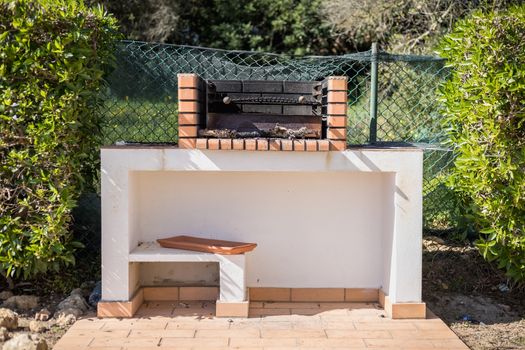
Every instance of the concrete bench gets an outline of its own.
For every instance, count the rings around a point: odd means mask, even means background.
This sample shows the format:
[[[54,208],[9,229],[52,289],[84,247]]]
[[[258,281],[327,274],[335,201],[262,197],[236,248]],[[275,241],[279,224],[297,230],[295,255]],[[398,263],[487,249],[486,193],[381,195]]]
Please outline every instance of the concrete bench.
[[[245,258],[245,254],[229,255],[223,255],[201,252],[185,250],[166,248],[161,247],[157,242],[146,242],[141,244],[131,251],[128,259],[129,263],[166,262],[217,262],[219,265],[220,281],[219,290],[219,298],[216,304],[216,316],[221,317],[248,317],[249,304],[247,298]],[[142,300],[137,301],[129,300],[129,308],[123,307],[121,302],[121,308],[113,308],[110,301],[104,301],[99,307],[99,316],[132,316],[138,307],[134,304],[142,303]],[[126,315],[115,315],[114,311],[104,313],[101,307],[108,309],[129,309]],[[112,288],[120,288],[117,285]],[[127,270],[127,275],[131,272]]]
[[[160,247],[158,243],[147,242],[143,243],[132,251],[129,256],[129,262],[216,262],[219,264],[220,282],[220,297],[219,302],[223,303],[230,302],[244,302],[246,299],[245,254],[235,255],[223,255],[192,251],[167,248]]]

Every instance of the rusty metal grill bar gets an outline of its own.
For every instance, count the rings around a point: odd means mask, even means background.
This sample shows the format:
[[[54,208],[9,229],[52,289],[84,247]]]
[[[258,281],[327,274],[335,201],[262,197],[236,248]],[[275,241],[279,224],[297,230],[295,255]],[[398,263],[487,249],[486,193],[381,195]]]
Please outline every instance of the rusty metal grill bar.
[[[270,104],[281,105],[285,104],[290,105],[309,105],[316,106],[321,105],[321,102],[304,97],[304,100],[299,101],[299,99],[295,98],[284,97],[266,96],[260,96],[258,97],[230,98],[231,102],[242,103]]]

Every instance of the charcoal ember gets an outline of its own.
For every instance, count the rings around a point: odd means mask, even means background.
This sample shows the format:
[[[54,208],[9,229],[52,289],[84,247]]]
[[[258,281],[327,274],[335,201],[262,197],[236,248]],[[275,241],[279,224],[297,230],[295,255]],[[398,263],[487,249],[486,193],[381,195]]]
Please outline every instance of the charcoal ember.
[[[233,130],[225,129],[201,129],[203,130],[199,130],[199,137],[214,138],[237,138],[237,131]]]

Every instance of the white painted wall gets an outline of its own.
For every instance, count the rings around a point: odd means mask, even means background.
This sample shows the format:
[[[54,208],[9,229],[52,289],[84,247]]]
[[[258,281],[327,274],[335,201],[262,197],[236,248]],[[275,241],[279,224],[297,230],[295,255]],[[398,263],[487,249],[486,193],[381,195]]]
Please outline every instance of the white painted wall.
[[[135,211],[131,216],[138,220],[138,241],[148,241],[183,234],[204,237],[258,243],[256,250],[247,255],[247,265],[248,287],[365,287],[378,288],[382,285],[383,269],[382,239],[383,233],[383,203],[386,197],[393,203],[393,188],[385,189],[385,178],[393,177],[392,173],[308,172],[221,172],[172,171],[168,172],[133,172],[132,177],[137,189]]]

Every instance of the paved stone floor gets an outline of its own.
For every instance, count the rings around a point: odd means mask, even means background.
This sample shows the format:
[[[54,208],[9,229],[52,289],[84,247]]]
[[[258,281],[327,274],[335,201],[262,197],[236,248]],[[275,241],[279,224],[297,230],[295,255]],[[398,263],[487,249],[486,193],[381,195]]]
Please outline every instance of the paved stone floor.
[[[385,318],[383,310],[376,304],[338,303],[273,303],[251,302],[250,318],[213,318],[215,305],[209,302],[148,302],[141,307],[134,319],[104,319],[90,318],[77,321],[56,345],[54,350],[88,350],[103,349],[108,350],[141,349],[145,350],[174,349],[180,350],[187,349],[225,348],[232,349],[287,349],[291,348],[330,349],[468,349],[450,329],[438,318],[430,314],[426,320],[392,320]]]

